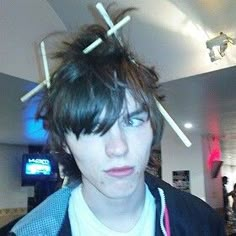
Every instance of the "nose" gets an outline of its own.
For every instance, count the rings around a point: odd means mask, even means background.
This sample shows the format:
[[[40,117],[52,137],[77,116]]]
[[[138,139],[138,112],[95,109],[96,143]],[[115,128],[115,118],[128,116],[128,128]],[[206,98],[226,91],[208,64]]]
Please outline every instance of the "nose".
[[[124,131],[117,125],[115,123],[111,128],[106,134],[107,136],[105,148],[106,154],[111,158],[121,157],[125,157],[128,152],[128,147],[127,138]]]

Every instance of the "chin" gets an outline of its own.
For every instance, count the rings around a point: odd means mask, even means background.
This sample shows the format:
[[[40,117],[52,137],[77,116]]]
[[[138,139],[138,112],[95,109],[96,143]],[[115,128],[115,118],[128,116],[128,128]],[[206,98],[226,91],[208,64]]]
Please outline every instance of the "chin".
[[[111,185],[109,189],[107,189],[107,193],[106,195],[111,198],[122,198],[127,197],[133,194],[135,191],[137,185],[129,182],[130,183],[117,184]]]

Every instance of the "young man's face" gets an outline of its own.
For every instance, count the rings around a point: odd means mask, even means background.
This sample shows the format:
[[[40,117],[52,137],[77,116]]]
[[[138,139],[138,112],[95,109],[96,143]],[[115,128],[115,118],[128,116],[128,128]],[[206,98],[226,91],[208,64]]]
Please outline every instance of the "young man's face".
[[[151,146],[153,138],[153,132],[147,112],[143,111],[141,107],[135,103],[133,98],[127,93],[127,109],[121,112],[121,115],[112,127],[102,136],[99,134],[80,135],[79,139],[72,133],[66,134],[67,151],[72,153],[79,168],[82,174],[83,190],[85,194],[91,194],[95,197],[102,194],[104,196],[111,198],[120,198],[128,196],[138,191],[142,191],[144,184],[144,171],[149,159]]]

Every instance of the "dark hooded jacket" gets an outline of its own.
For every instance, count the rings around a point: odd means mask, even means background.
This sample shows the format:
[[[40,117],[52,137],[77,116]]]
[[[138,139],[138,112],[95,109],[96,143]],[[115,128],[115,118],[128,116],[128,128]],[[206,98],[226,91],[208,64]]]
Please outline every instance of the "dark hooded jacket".
[[[176,189],[165,182],[149,174],[146,174],[145,181],[156,201],[156,225],[155,236],[166,235],[161,228],[161,216],[162,208],[161,204],[162,200],[160,194],[160,189],[163,190],[166,204],[168,211],[168,218],[170,235],[175,236],[222,236],[226,235],[225,232],[223,220],[217,214],[210,206],[200,199],[190,194]],[[68,205],[71,192],[74,187],[79,185],[74,183],[74,184],[61,189],[50,196],[42,203],[19,221],[12,229],[9,235],[24,236],[34,235],[35,236],[71,236],[71,231],[68,213]]]

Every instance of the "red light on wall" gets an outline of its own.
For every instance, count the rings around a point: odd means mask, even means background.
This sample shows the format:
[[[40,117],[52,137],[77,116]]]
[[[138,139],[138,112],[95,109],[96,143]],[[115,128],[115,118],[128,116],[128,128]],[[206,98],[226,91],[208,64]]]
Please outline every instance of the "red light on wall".
[[[218,148],[214,148],[209,154],[207,161],[207,165],[209,170],[211,170],[213,165],[213,162],[216,161],[221,161],[221,151],[219,147]]]

